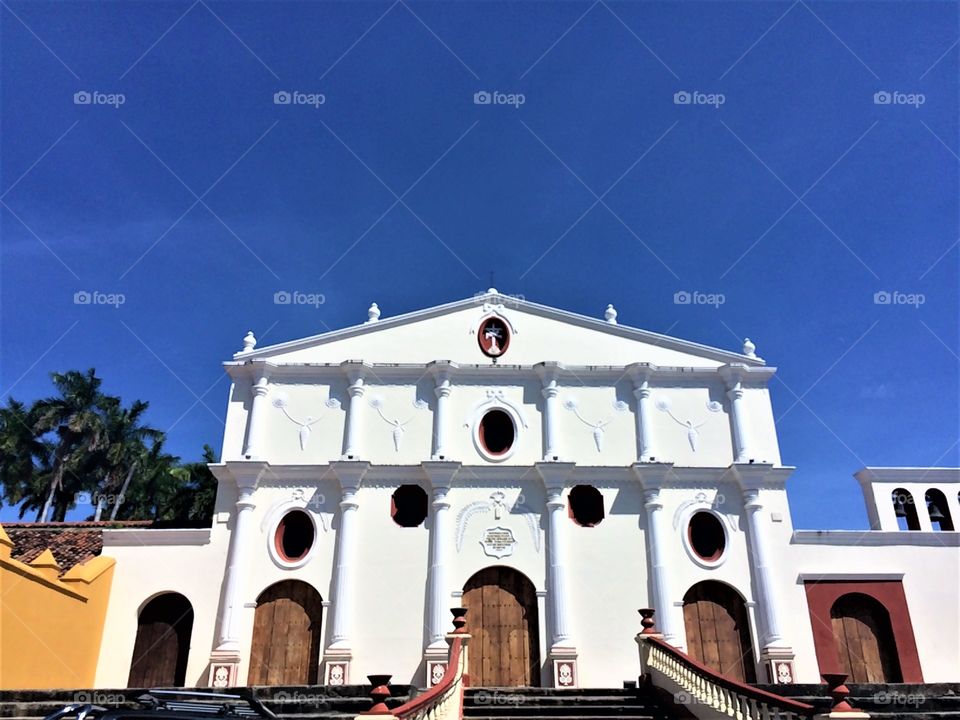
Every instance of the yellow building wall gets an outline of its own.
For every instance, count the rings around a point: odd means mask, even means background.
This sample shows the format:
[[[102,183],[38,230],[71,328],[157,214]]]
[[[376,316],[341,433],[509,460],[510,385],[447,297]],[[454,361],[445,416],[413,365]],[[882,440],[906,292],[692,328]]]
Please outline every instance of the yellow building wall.
[[[113,559],[100,556],[75,566],[59,578],[61,569],[48,549],[28,565],[10,558],[13,544],[0,526],[0,689],[89,688],[93,686],[115,563]]]

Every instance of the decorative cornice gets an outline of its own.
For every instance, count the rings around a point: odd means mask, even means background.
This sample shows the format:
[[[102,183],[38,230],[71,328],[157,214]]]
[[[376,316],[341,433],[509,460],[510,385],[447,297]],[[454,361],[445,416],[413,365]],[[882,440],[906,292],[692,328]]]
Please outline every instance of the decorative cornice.
[[[793,533],[792,540],[793,544],[802,545],[872,546],[922,546],[945,547],[960,547],[960,532],[910,531],[880,531],[872,530],[862,531],[840,530],[798,530]]]
[[[866,467],[853,474],[862,486],[874,483],[927,483],[931,484],[946,483],[960,483],[960,468],[940,467]]]
[[[649,343],[664,348],[695,354],[711,360],[730,363],[741,363],[750,367],[764,367],[764,361],[746,355],[619,324],[612,324],[603,319],[595,318],[496,293],[487,293],[480,297],[476,296],[380,320],[375,323],[365,323],[300,339],[240,352],[233,355],[235,360],[261,358],[280,352],[287,352],[408,324],[448,314],[465,309],[509,304],[512,310],[527,314],[560,321],[569,325],[591,329],[606,334]]]
[[[134,529],[104,529],[102,537],[104,547],[149,546],[162,546],[205,545],[210,543],[211,530],[207,528],[201,529],[163,529],[138,528]]]

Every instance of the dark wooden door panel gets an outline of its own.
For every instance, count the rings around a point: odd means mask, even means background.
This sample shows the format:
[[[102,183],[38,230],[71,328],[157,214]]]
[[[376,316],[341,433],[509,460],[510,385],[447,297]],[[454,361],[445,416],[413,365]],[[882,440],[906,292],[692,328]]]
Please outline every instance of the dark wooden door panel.
[[[885,683],[901,681],[899,661],[889,619],[884,608],[871,598],[859,595],[850,595],[839,598],[831,612],[831,623],[842,670],[848,674],[848,682],[869,683]]]
[[[468,608],[468,623],[470,631],[475,639],[471,647],[475,649],[471,659],[471,681],[476,686],[522,686],[539,685],[539,652],[537,600],[532,584],[518,572],[505,567],[492,567],[480,571],[467,582],[463,597],[464,607]]]
[[[184,685],[193,621],[192,607],[185,597],[174,592],[155,597],[144,607],[138,619],[138,627],[127,687],[172,687]]]
[[[321,631],[322,603],[320,596],[313,588],[299,581],[283,581],[266,590],[258,600],[255,616],[248,685],[312,684],[318,681],[319,658],[322,638]]]
[[[742,682],[755,682],[755,669],[745,605],[737,593],[721,583],[706,581],[696,585],[689,590],[684,599],[683,613],[689,654],[700,662],[730,678]]]

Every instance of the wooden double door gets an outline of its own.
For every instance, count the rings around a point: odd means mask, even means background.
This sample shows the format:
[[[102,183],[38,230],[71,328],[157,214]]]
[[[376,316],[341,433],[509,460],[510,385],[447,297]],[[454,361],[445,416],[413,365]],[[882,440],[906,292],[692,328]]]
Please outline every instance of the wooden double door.
[[[727,677],[742,682],[751,683],[756,682],[756,671],[745,604],[741,596],[732,588],[720,582],[705,581],[692,586],[684,597],[683,611],[688,651],[690,656]]]
[[[177,593],[165,593],[154,598],[145,605],[139,615],[137,632],[127,687],[134,688],[181,687],[185,684],[186,672],[194,615],[191,604],[184,596]]]
[[[533,584],[520,572],[507,567],[495,566],[480,571],[471,577],[464,587],[463,606],[468,609],[467,628],[473,638],[470,645],[470,672],[472,685],[486,687],[540,686],[539,625],[537,599]]]
[[[894,637],[888,612],[877,600],[863,594],[853,593],[840,597],[831,608],[831,624],[842,670],[848,674],[847,682],[864,683],[881,683],[902,682],[902,675]]]
[[[255,614],[250,666],[247,683],[251,685],[309,685],[317,683],[322,639],[321,629],[322,611],[322,598],[316,590],[304,582],[289,580],[272,585],[258,597]]]

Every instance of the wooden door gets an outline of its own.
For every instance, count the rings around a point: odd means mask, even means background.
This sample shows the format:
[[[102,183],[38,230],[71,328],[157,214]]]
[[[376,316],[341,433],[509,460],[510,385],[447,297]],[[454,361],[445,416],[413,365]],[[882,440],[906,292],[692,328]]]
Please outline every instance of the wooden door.
[[[255,614],[250,667],[247,683],[251,685],[308,685],[317,683],[322,638],[321,633],[322,601],[318,592],[304,582],[290,580],[277,583],[269,588],[258,598]]]
[[[132,688],[182,687],[185,683],[186,671],[193,621],[193,608],[185,597],[176,593],[166,593],[151,600],[140,612],[134,650],[127,685]]]
[[[540,674],[538,616],[536,592],[531,582],[521,573],[507,567],[489,567],[475,574],[464,587],[463,606],[468,609],[467,628],[473,637],[470,647],[471,656],[470,665],[471,685],[490,687],[540,686]]]
[[[745,605],[741,597],[730,587],[718,582],[706,581],[695,585],[685,594],[683,610],[688,652],[693,658],[722,674],[737,681],[752,683],[756,681],[755,668]]]
[[[886,683],[902,681],[900,667],[888,614],[883,606],[874,599],[862,594],[847,594],[838,599],[831,610],[831,622],[842,671],[848,674],[847,682],[862,683]]]

